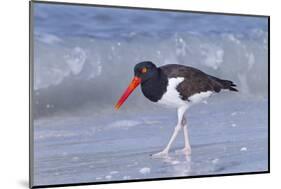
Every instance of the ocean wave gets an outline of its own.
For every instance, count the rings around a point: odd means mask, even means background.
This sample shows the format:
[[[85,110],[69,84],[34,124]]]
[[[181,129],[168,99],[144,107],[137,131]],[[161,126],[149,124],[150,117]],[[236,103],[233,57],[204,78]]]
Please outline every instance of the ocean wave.
[[[47,43],[41,40],[35,39],[34,84],[34,92],[35,108],[38,115],[47,115],[51,112],[62,110],[70,110],[80,108],[90,103],[94,107],[99,107],[112,106],[121,94],[133,76],[133,68],[135,64],[141,61],[150,60],[159,66],[166,64],[181,64],[196,67],[209,74],[234,81],[238,86],[241,96],[254,96],[267,97],[268,69],[267,32],[260,30],[250,30],[251,37],[244,36],[240,34],[224,33],[214,36],[210,35],[187,33],[188,34],[176,33],[167,39],[138,35],[129,40],[120,40],[122,39],[108,40],[82,37],[60,38],[60,43]],[[143,101],[141,95],[137,91],[134,98],[134,102],[129,100],[127,101],[135,106],[142,106]]]

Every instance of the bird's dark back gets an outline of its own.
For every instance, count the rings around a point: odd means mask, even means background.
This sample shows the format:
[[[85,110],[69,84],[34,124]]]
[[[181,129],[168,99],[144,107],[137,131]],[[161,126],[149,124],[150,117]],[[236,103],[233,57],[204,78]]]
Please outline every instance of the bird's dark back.
[[[220,92],[222,88],[223,89],[228,89],[232,91],[237,91],[234,87],[236,86],[232,81],[220,79],[216,77],[207,74],[195,68],[187,66],[175,64],[170,64],[163,66],[159,67],[159,68],[168,78],[172,78],[183,77],[184,81],[177,86],[177,90],[178,90],[183,100],[188,100],[188,98],[194,94],[207,91]]]

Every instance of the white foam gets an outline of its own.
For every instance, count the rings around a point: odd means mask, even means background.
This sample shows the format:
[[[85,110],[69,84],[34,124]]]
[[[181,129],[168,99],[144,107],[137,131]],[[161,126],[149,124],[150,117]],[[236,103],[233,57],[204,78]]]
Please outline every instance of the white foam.
[[[79,160],[79,157],[76,156],[71,159],[74,161],[75,161]]]
[[[138,171],[142,174],[149,174],[151,170],[150,168],[146,167],[142,168]]]
[[[75,47],[71,52],[71,53],[65,56],[66,62],[68,65],[72,73],[75,75],[79,74],[83,68],[85,62],[87,57],[86,52],[80,47]]]
[[[219,161],[219,159],[217,158],[213,159],[212,162],[213,164],[217,164]]]
[[[117,171],[111,171],[110,174],[112,175],[120,173]]]
[[[223,62],[224,54],[224,50],[220,47],[208,44],[203,44],[205,45],[201,45],[201,53],[204,57],[205,55],[205,60],[204,64],[209,67],[214,68],[212,69],[217,70],[222,63]]]
[[[170,162],[172,163],[170,164],[175,165],[180,163],[180,162],[176,160]]]
[[[127,180],[131,178],[130,176],[123,176],[123,180]]]
[[[141,122],[133,120],[118,120],[120,121],[116,121],[110,124],[109,125],[110,128],[130,128],[138,125],[142,123]]]
[[[255,63],[255,57],[253,53],[247,53],[246,55],[248,59],[248,70],[251,70],[253,66]]]
[[[107,175],[106,177],[105,175],[105,179],[109,180],[113,178],[112,177],[111,175]]]
[[[38,39],[42,42],[50,45],[53,44],[61,42],[62,40],[58,37],[52,34],[44,33],[42,34],[40,34]]]
[[[232,114],[231,112],[231,116],[236,116],[237,114],[237,112],[233,112]]]
[[[239,40],[232,34],[227,34],[228,39],[233,42],[237,44],[238,45],[241,43],[240,40]]]

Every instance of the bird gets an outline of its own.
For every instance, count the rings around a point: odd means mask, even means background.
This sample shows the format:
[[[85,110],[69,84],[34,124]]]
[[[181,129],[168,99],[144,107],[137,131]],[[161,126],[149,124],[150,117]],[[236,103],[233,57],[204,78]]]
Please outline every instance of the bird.
[[[220,92],[223,90],[238,92],[237,87],[234,82],[209,75],[200,70],[193,67],[177,64],[169,64],[157,67],[152,61],[142,61],[144,62],[137,63],[134,68],[134,77],[129,85],[115,105],[115,109],[119,109],[124,102],[140,83],[143,95],[152,102],[168,107],[177,109],[177,123],[166,147],[161,151],[151,155],[154,157],[164,157],[168,155],[171,146],[181,129],[183,130],[184,136],[184,147],[181,151],[186,155],[191,155],[191,149],[187,124],[187,120],[185,114],[188,109],[193,105],[203,101],[212,95]]]

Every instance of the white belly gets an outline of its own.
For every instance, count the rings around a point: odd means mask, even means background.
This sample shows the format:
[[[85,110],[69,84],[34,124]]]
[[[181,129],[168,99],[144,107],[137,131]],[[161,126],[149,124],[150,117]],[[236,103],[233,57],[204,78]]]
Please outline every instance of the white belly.
[[[207,91],[205,92],[201,92],[193,95],[189,97],[190,102],[193,104],[199,103],[201,102],[212,95],[214,93],[211,91]]]
[[[175,78],[170,78],[168,81],[167,91],[166,91],[162,97],[157,103],[170,107],[174,107],[176,108],[185,105],[187,105],[187,101],[183,101],[180,96],[179,92],[176,89],[176,87],[185,79],[182,77],[179,77]]]
[[[167,91],[157,103],[163,105],[170,107],[177,108],[182,106],[186,106],[186,105],[190,106],[193,104],[201,102],[210,96],[213,93],[210,91],[208,91],[195,94],[189,97],[189,101],[185,101],[181,99],[181,97],[179,93],[176,89],[177,87],[184,79],[183,77],[178,77],[176,78],[170,78],[168,81]]]

